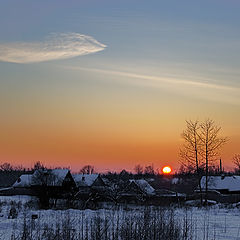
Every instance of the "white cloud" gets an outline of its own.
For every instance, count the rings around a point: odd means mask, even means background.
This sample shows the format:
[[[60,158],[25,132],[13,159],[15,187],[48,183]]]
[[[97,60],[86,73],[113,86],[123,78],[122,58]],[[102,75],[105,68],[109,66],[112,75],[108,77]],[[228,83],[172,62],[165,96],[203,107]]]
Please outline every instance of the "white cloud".
[[[63,33],[59,34],[51,34],[45,41],[41,42],[21,42],[0,44],[0,61],[8,62],[21,63],[28,63],[48,61],[50,60],[65,59],[88,54],[93,53],[104,50],[106,46],[98,41],[92,37],[76,33]]]
[[[180,78],[166,77],[157,76],[149,75],[144,75],[132,72],[118,71],[103,69],[89,68],[69,66],[61,66],[67,69],[85,71],[95,72],[105,74],[114,75],[120,77],[116,79],[128,84],[146,87],[160,88],[171,93],[178,94],[195,98],[217,102],[225,103],[235,105],[240,105],[240,88],[237,86],[230,86],[209,82],[205,82],[197,81],[193,79],[186,79],[184,80]]]
[[[154,82],[163,83],[165,83],[177,85],[185,85],[204,88],[221,90],[230,91],[234,91],[239,92],[240,88],[236,87],[229,86],[217,84],[204,82],[189,80],[183,80],[176,77],[175,78],[146,75],[139,74],[137,73],[133,73],[121,71],[117,71],[101,69],[91,68],[77,67],[67,66],[63,66],[68,69],[79,70],[89,71],[102,73],[105,74],[109,74],[132,78],[137,79],[150,80]]]

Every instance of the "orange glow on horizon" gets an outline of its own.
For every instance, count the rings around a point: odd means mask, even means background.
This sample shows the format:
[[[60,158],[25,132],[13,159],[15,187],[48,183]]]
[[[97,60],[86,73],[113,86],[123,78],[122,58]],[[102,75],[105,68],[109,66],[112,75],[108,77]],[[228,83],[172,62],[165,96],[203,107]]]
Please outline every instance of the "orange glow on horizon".
[[[163,166],[162,172],[165,174],[169,174],[173,171],[172,170],[170,166],[165,166],[164,168]]]

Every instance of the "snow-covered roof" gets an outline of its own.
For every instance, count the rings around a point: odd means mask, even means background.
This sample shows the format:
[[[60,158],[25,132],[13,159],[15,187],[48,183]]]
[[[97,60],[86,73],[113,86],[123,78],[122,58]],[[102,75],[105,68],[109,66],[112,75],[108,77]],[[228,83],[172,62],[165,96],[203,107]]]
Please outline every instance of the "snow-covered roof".
[[[98,178],[99,174],[73,174],[73,178],[75,182],[78,187],[82,186],[83,187],[88,187],[92,186],[92,185],[97,178]]]
[[[141,179],[137,180],[130,180],[130,182],[134,182],[142,191],[150,195],[154,194],[154,190],[155,191],[153,187],[145,180],[144,179]]]
[[[51,169],[49,170],[36,170],[33,175],[33,183],[34,185],[43,184],[43,183],[48,185],[49,186],[61,186],[65,178],[69,171],[69,169]]]
[[[24,174],[22,175],[21,175],[13,185],[13,187],[30,187],[32,183],[32,174]]]
[[[208,189],[211,190],[221,190],[236,191],[240,191],[240,176],[208,176]],[[203,190],[204,190],[206,183],[206,176],[203,176],[201,179],[201,186]]]
[[[69,169],[55,169],[51,170],[51,173],[58,178],[59,181],[63,181],[69,171]]]

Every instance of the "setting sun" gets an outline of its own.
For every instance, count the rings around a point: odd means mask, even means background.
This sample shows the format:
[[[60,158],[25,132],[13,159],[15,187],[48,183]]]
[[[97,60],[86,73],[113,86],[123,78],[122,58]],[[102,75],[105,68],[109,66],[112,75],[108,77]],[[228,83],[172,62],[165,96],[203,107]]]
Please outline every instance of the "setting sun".
[[[164,174],[170,174],[172,170],[170,166],[165,166],[165,168],[164,166],[162,170]]]

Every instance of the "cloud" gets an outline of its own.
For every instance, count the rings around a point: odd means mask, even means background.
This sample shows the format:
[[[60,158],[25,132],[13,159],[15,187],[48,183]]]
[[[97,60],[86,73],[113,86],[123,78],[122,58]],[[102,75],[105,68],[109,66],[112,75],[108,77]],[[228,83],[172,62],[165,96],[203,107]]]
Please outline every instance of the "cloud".
[[[97,52],[104,50],[107,46],[94,39],[93,37],[77,33],[62,33],[58,34],[51,34],[45,41],[41,42],[21,42],[0,44],[0,61],[18,63],[28,63],[48,61],[50,60],[65,59]]]
[[[79,70],[97,72],[105,74],[117,75],[119,76],[132,78],[137,79],[149,80],[155,82],[172,84],[177,85],[186,85],[196,87],[206,88],[213,89],[229,91],[237,91],[237,93],[240,89],[237,87],[228,86],[224,85],[217,84],[204,82],[189,80],[184,80],[176,78],[164,77],[148,75],[144,75],[140,74],[127,72],[121,71],[116,71],[103,69],[91,68],[77,67],[67,66],[63,66],[66,68],[75,70]]]
[[[165,77],[150,75],[145,75],[132,72],[118,71],[104,69],[90,68],[70,66],[60,66],[67,69],[93,72],[112,75],[118,76],[120,81],[126,83],[133,85],[146,87],[159,88],[172,93],[204,100],[207,100],[215,102],[219,102],[227,104],[236,105],[240,105],[240,90],[239,86],[223,85],[211,82],[203,82],[194,80],[194,78],[190,79],[182,79],[177,77]]]

